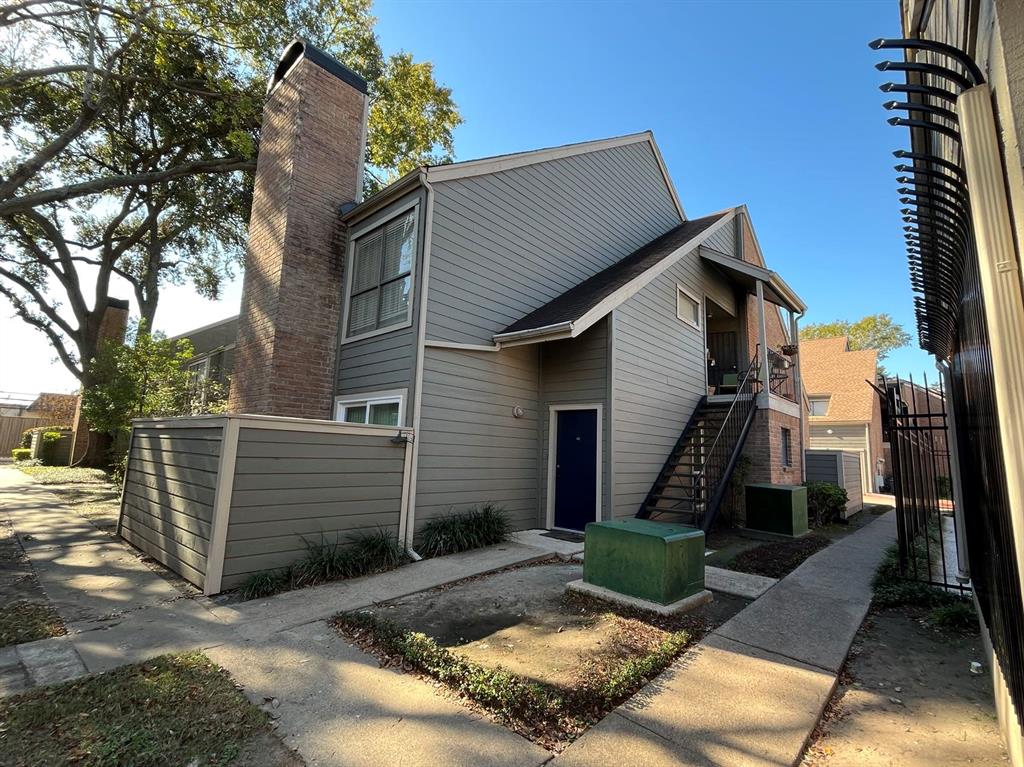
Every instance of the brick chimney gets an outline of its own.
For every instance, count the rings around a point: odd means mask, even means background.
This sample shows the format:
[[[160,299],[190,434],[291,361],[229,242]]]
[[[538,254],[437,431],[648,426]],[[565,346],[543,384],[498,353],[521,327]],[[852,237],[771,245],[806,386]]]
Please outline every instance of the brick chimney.
[[[72,426],[73,431],[69,465],[104,466],[107,461],[106,452],[110,444],[109,436],[91,431],[91,427],[83,416],[81,408],[82,399],[79,395]],[[129,314],[129,301],[109,297],[100,322],[98,337],[99,342],[112,341],[119,344],[124,342]]]
[[[330,419],[332,412],[335,354],[342,297],[343,235],[338,208],[361,197],[367,109],[366,81],[329,56],[300,40],[287,47],[270,81],[264,112],[257,166],[233,378],[230,389],[230,412]]]

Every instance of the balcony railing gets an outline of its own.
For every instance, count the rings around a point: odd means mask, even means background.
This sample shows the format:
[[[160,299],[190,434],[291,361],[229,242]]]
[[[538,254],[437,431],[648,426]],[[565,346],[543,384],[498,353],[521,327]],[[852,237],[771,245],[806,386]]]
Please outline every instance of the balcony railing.
[[[768,374],[768,387],[771,394],[782,397],[796,403],[797,399],[791,361],[786,357],[773,350],[769,349],[768,354],[769,369]]]

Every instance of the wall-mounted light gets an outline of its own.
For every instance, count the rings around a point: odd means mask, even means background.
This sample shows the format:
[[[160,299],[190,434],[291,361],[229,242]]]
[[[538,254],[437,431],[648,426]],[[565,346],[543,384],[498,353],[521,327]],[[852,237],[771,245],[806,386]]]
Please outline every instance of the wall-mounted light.
[[[525,414],[525,409],[518,405],[513,407],[512,412],[514,418],[522,418]]]

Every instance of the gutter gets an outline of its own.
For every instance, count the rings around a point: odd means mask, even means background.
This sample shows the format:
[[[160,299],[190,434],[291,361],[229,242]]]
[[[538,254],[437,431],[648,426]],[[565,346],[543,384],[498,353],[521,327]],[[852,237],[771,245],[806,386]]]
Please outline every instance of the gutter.
[[[562,322],[548,325],[514,332],[496,334],[492,337],[495,343],[507,343],[529,338],[557,333],[570,332],[574,329],[574,321],[564,321]]]

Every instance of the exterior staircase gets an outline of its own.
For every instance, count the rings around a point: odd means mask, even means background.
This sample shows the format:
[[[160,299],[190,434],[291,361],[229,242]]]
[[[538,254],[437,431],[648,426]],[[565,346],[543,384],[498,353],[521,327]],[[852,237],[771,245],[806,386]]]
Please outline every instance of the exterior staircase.
[[[760,384],[756,354],[730,400],[710,402],[704,396],[699,402],[636,516],[641,518],[687,525],[709,531],[713,524],[753,421]]]

